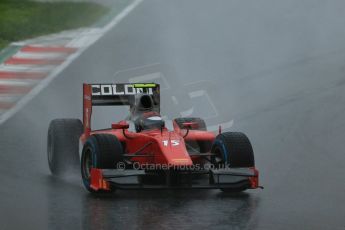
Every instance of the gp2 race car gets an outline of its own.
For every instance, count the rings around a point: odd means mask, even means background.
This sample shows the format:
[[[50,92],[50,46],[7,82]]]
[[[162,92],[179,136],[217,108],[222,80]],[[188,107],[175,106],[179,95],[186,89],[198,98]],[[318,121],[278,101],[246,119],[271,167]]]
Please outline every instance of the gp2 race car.
[[[205,122],[199,118],[177,118],[173,120],[173,130],[168,130],[160,115],[160,84],[148,83],[126,84],[83,84],[83,123],[77,119],[55,119],[50,124],[48,134],[48,160],[50,169],[53,175],[61,175],[75,169],[81,168],[82,181],[88,191],[93,193],[110,192],[119,189],[220,189],[226,192],[239,192],[249,189],[259,188],[258,171],[255,167],[253,151],[250,141],[245,134],[238,132],[222,132],[220,126],[218,135],[208,131]],[[91,130],[91,116],[93,106],[129,106],[130,114],[128,118],[117,123],[113,123],[110,128],[101,130]],[[135,130],[129,131],[130,123],[134,125]],[[79,145],[81,152],[80,158]]]

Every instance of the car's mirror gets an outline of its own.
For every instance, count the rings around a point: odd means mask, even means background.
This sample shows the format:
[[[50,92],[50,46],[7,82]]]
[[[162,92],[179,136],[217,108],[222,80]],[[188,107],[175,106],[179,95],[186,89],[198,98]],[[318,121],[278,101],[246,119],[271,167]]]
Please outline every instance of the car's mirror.
[[[124,123],[120,122],[121,123],[113,123],[112,125],[112,129],[128,129],[129,128],[129,124],[128,123]]]
[[[182,124],[183,128],[190,129],[198,129],[199,127],[198,123],[194,122],[185,122]]]

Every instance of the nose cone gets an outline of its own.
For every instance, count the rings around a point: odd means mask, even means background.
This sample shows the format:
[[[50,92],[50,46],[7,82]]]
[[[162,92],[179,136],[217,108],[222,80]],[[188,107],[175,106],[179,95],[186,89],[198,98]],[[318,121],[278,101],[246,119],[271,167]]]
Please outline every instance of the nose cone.
[[[189,166],[193,165],[193,163],[186,149],[184,140],[183,139],[180,135],[178,135],[173,132],[166,133],[168,134],[162,136],[162,140],[160,144],[161,151],[165,159],[167,164],[170,166]]]

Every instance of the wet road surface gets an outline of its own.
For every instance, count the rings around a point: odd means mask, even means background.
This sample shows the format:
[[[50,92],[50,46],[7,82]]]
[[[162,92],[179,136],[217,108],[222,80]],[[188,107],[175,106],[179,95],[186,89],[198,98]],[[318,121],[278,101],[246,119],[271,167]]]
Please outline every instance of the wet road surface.
[[[345,33],[343,29],[345,5],[343,1],[292,1],[279,2],[271,0],[252,1],[162,1],[147,0],[137,7],[127,18],[90,48],[64,71],[50,85],[0,128],[0,229],[192,229],[208,227],[212,229],[345,229],[344,133],[345,129]],[[168,120],[185,114],[204,117],[210,128],[218,123],[233,124],[228,130],[245,132],[251,140],[254,148],[257,166],[261,173],[261,182],[265,190],[249,191],[237,196],[229,196],[218,191],[117,192],[113,195],[99,198],[90,195],[83,187],[77,174],[61,180],[50,176],[46,156],[46,132],[51,119],[65,117],[81,117],[82,96],[81,83],[86,82],[124,82],[136,79],[154,79],[165,86],[162,95],[162,112]],[[110,123],[123,118],[127,114],[125,109],[101,110],[95,110],[93,127],[108,127]]]

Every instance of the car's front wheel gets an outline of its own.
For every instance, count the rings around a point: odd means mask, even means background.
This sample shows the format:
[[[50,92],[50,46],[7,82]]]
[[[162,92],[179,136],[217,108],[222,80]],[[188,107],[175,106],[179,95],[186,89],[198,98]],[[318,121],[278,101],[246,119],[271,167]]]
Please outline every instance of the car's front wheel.
[[[84,145],[82,153],[81,162],[81,171],[83,183],[87,190],[94,193],[99,191],[95,191],[91,186],[91,168],[104,169],[115,169],[118,163],[123,160],[123,148],[121,142],[116,138],[118,137],[108,134],[96,134],[89,137],[89,138]]]
[[[245,134],[238,132],[225,132],[218,135],[215,140],[213,144],[211,152],[215,155],[212,160],[213,164],[219,167],[242,168],[253,167],[255,166],[253,149],[251,144],[248,138]],[[225,188],[221,191],[228,192],[241,192],[247,188],[229,189],[225,189]]]

